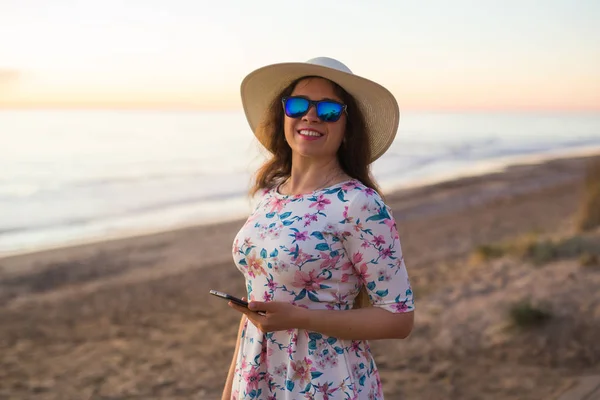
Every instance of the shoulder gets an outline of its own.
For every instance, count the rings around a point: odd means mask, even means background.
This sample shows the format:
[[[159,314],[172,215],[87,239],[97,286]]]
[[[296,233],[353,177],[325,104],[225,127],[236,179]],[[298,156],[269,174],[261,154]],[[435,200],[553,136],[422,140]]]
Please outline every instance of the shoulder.
[[[262,188],[257,191],[257,192],[250,196],[249,201],[252,209],[256,209],[257,208],[271,197],[272,197],[273,192],[274,188]]]
[[[348,206],[353,208],[367,206],[370,208],[375,206],[380,207],[387,207],[383,199],[379,193],[373,189],[365,185],[361,182],[355,179],[346,183],[343,187]]]

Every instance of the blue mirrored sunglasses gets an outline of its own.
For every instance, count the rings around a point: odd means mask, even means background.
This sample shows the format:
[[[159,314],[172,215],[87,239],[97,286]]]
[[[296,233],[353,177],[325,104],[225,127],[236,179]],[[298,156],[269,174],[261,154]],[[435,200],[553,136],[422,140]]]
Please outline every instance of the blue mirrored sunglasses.
[[[347,105],[331,100],[314,101],[302,96],[290,96],[282,99],[285,114],[291,118],[300,118],[306,115],[313,104],[315,106],[317,117],[324,122],[335,122],[339,120],[343,112],[347,109]]]

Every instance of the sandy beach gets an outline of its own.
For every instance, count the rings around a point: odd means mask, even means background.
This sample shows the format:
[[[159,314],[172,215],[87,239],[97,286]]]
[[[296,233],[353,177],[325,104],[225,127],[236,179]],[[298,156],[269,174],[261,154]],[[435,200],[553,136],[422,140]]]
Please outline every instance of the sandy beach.
[[[583,374],[600,374],[600,264],[600,230],[578,235],[573,224],[578,212],[587,156],[516,165],[499,172],[395,191],[386,195],[398,224],[406,262],[416,294],[416,325],[408,340],[372,342],[384,384],[386,399],[554,399],[574,384],[575,378]],[[232,240],[243,221],[237,221],[0,258],[0,399],[219,399],[233,351],[239,315],[220,300],[208,294],[209,288],[244,295],[244,283],[231,258]],[[508,253],[493,257],[481,257],[488,245],[519,241],[525,235],[535,235],[540,240],[577,244],[564,252],[561,244],[542,264],[522,253]],[[514,326],[509,317],[511,307],[525,300],[547,312],[547,321],[531,327]]]

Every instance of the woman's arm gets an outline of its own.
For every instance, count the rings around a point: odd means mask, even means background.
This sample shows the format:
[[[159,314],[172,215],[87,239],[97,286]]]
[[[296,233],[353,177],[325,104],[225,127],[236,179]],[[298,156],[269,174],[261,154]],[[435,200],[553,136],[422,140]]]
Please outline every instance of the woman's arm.
[[[250,302],[250,308],[254,310],[261,310],[267,313],[263,316],[231,303],[230,306],[247,315],[251,322],[263,332],[267,332],[291,329],[304,329],[347,340],[370,340],[399,338],[403,339],[409,336],[413,328],[414,316],[414,311],[394,313],[378,307],[372,307],[350,310],[311,310],[293,305],[286,302],[273,302]]]
[[[245,324],[245,318],[246,318],[243,314],[239,326],[238,333],[234,353],[232,360],[227,377],[225,385],[222,396],[221,400],[231,400],[233,379],[239,350],[242,332]]]
[[[352,340],[402,339],[408,338],[412,330],[414,321],[414,312],[395,313],[376,307],[368,307],[359,309],[342,311],[326,310],[309,310],[299,311],[298,316],[299,321],[298,326],[302,329],[321,333],[341,339]]]

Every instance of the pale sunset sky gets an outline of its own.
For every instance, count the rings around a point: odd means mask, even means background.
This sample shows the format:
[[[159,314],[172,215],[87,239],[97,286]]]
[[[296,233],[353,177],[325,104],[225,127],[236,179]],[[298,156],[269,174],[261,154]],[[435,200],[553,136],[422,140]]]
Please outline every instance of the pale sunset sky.
[[[302,61],[319,56],[329,56],[340,60],[356,73],[377,81],[390,89],[404,109],[547,110],[600,110],[600,0],[381,0],[377,1],[341,0],[320,1],[248,0],[0,0],[0,108],[27,107],[108,107],[240,109],[239,85],[244,76],[255,68],[274,62]]]

